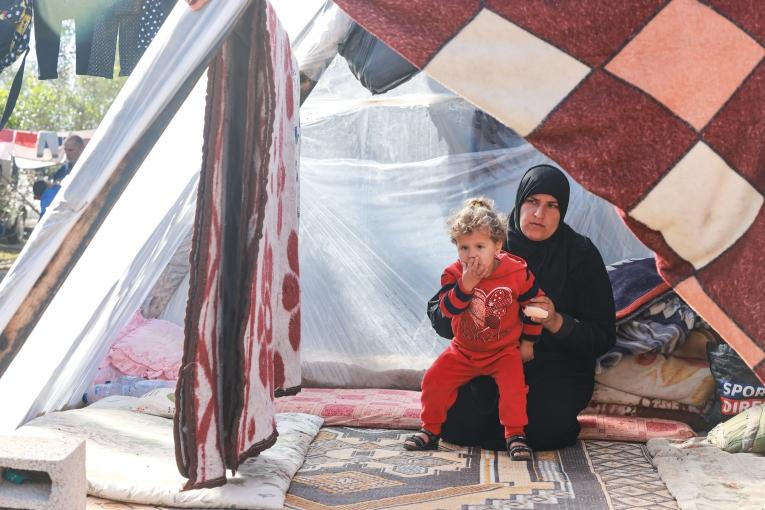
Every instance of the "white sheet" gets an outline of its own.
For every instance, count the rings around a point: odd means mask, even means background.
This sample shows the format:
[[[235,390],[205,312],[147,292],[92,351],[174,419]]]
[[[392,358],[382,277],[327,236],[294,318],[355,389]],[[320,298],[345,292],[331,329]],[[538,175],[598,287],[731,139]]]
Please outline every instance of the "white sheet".
[[[665,439],[655,439],[648,441],[647,446],[660,476],[670,492],[676,499],[680,510],[716,510],[732,508],[739,510],[763,510],[765,498],[765,456],[745,453],[731,454],[707,443],[704,438],[694,438],[680,444],[675,444]]]

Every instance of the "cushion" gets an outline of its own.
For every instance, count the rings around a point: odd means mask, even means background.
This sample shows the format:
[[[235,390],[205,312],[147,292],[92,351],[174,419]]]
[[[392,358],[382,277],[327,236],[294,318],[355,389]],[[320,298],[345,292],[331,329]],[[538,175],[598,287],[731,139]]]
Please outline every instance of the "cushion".
[[[581,414],[578,418],[581,428],[579,439],[642,442],[657,438],[686,439],[696,436],[694,432],[687,424],[670,420],[647,418]]]
[[[420,425],[420,391],[380,389],[339,389],[305,388],[297,395],[279,398],[275,400],[277,412],[297,412],[321,416],[327,426],[345,426],[398,429],[418,429]]]
[[[420,392],[403,390],[373,389],[339,389],[305,388],[299,394],[275,399],[277,413],[303,413],[322,417],[326,426],[346,426],[372,428],[405,429],[418,429],[420,425]],[[135,401],[132,410],[142,413],[172,418],[175,412],[175,394],[173,388],[161,388],[151,391]]]
[[[125,334],[118,338],[112,345],[108,355],[108,360],[120,373],[151,379],[177,380],[182,358],[184,333],[183,328],[171,322],[159,319],[145,320]]]
[[[134,402],[132,410],[141,413],[169,418],[173,418],[176,409],[175,398],[175,388],[158,388],[148,392]]]

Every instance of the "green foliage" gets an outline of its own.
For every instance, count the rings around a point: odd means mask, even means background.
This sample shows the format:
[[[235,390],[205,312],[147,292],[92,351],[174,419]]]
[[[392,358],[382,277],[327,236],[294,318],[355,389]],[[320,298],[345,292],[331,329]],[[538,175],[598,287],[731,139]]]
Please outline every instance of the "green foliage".
[[[125,78],[110,80],[99,78],[77,76],[70,85],[64,79],[40,81],[30,71],[25,77],[16,107],[6,127],[10,129],[63,131],[95,129],[119,91]],[[9,87],[3,87],[0,91],[0,104],[5,104]]]
[[[10,129],[63,131],[95,129],[98,125],[122,86],[126,78],[116,78],[112,80],[101,78],[80,76],[41,81],[37,79],[35,66],[30,65],[26,70],[22,87],[15,109],[6,127]],[[4,80],[0,81],[0,104],[5,104],[12,79],[12,73],[3,73]]]

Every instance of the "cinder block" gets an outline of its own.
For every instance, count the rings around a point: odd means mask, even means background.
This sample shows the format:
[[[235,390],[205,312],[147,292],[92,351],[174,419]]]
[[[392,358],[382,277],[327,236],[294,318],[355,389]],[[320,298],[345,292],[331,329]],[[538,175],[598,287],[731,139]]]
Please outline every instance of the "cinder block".
[[[0,471],[4,474],[7,469],[31,473],[28,479],[19,484],[7,480],[0,474],[0,508],[35,510],[84,510],[86,505],[87,487],[85,468],[85,440],[65,437],[57,438],[39,438],[20,436],[0,436]]]

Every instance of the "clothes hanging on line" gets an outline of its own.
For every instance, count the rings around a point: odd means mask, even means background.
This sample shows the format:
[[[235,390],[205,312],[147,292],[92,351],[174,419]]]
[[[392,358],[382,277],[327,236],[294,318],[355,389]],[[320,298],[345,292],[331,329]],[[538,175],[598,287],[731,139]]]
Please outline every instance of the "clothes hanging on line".
[[[62,22],[66,20],[74,20],[75,32],[76,59],[75,74],[109,78],[113,77],[115,59],[119,45],[120,76],[127,76],[132,72],[143,53],[159,29],[177,0],[37,0],[37,13],[34,24],[40,80],[57,78]]]

